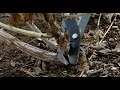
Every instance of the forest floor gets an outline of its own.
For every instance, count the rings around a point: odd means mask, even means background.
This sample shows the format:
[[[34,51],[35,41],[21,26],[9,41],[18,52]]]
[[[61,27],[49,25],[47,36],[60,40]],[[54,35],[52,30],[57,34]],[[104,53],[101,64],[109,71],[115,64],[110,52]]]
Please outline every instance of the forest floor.
[[[90,62],[89,70],[85,73],[81,74],[81,71],[78,70],[78,65],[69,65],[65,66],[64,64],[57,64],[53,62],[44,62],[37,59],[31,56],[27,55],[21,51],[20,51],[14,47],[7,45],[6,42],[0,41],[0,77],[82,77],[119,77],[120,75],[120,20],[118,17],[115,22],[112,26],[110,30],[104,38],[102,43],[101,46],[93,46],[93,42],[91,45],[91,49],[90,46],[88,52],[86,55],[87,55],[87,60],[91,55],[88,54],[91,50],[93,53],[94,49],[96,50],[94,55],[92,59],[88,62]],[[96,16],[91,17],[87,28],[86,34],[88,34],[90,31],[94,33],[98,31],[96,31],[97,26],[97,22],[99,17],[99,15],[94,15]],[[103,35],[109,27],[111,23],[106,23],[106,19],[102,18],[101,19],[99,28],[101,32],[102,30]],[[8,32],[13,35],[19,39],[25,42],[29,42],[35,38],[33,38],[27,37],[22,35],[11,32]],[[83,40],[81,44],[85,45],[84,46],[93,41],[93,35],[89,36],[88,35],[85,37],[89,37],[86,41],[83,37]],[[33,45],[44,49],[42,42],[36,41],[29,43]],[[9,17],[5,17],[5,15],[4,14],[0,14],[0,22],[8,23],[7,19],[9,19]],[[35,23],[38,23],[38,27],[42,29],[42,28],[45,29],[46,28],[42,22],[42,21],[41,21]],[[23,25],[22,24],[23,28],[27,28],[27,27]],[[98,42],[97,40],[96,43]]]

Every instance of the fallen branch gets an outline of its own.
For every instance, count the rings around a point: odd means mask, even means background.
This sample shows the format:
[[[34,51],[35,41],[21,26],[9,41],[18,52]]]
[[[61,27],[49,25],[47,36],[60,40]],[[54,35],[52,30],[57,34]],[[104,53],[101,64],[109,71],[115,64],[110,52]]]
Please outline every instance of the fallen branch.
[[[4,29],[18,33],[29,36],[33,37],[42,38],[42,37],[46,38],[50,37],[46,34],[41,33],[43,34],[40,33],[37,33],[35,32],[22,29],[11,26],[5,24],[0,22],[0,27]]]
[[[50,60],[54,61],[57,60],[56,54],[57,55],[56,53],[47,51],[42,49],[40,49],[31,45],[21,41],[21,40],[18,39],[13,36],[2,30],[0,30],[0,39],[6,42],[7,44],[12,45],[13,45],[20,50],[28,54],[41,60],[48,61],[52,61]]]

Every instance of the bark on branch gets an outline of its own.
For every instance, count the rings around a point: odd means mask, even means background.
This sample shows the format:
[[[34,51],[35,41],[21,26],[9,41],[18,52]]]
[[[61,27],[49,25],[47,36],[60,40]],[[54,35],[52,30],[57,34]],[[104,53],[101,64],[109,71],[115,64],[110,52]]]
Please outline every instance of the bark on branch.
[[[42,37],[46,38],[50,36],[46,35],[48,34],[38,33],[35,32],[22,29],[11,26],[5,24],[0,22],[0,27],[4,29],[6,29],[10,31],[11,31],[25,35],[33,37],[42,38]]]
[[[57,53],[52,52],[41,49],[38,48],[24,42],[18,39],[6,32],[1,29],[0,30],[0,40],[2,40],[6,42],[7,44],[12,45],[13,45],[20,50],[30,55],[42,60],[47,61],[52,61],[50,60],[54,61],[57,60],[57,56],[56,58]]]

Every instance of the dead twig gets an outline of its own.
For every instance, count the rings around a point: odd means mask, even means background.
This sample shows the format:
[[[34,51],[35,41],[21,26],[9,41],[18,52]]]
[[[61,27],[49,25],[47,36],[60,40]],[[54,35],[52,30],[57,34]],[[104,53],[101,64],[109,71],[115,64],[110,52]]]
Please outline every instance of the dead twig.
[[[97,29],[99,29],[101,16],[102,16],[102,13],[100,13],[97,25]]]
[[[80,75],[78,76],[81,77],[82,77],[85,71],[82,71]]]
[[[103,72],[104,69],[102,68],[99,69],[94,71],[95,70],[90,70],[86,72],[89,76],[90,76],[97,73],[102,72]]]
[[[0,27],[4,29],[18,33],[29,36],[34,37],[41,38],[45,37],[43,38],[47,38],[50,37],[46,34],[37,33],[35,32],[22,29],[11,26],[5,24],[0,22]]]

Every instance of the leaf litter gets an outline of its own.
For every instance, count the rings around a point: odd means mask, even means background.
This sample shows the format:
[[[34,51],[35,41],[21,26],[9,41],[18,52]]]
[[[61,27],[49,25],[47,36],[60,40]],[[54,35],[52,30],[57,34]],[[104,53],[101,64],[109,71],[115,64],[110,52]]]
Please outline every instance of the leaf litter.
[[[82,50],[80,52],[80,63],[75,65],[70,65],[66,66],[62,64],[56,64],[52,62],[42,62],[44,61],[38,62],[36,62],[41,60],[39,60],[37,59],[28,55],[23,54],[22,52],[18,50],[13,47],[10,48],[10,50],[4,50],[6,46],[7,47],[8,47],[6,44],[2,44],[5,42],[0,42],[0,46],[2,46],[4,45],[4,47],[0,47],[1,53],[0,51],[0,77],[119,77],[120,75],[120,35],[119,22],[116,22],[120,20],[119,16],[120,16],[117,12],[118,17],[114,24],[107,33],[106,32],[112,22],[114,15],[113,13],[105,13],[101,16],[99,24],[99,28],[97,28],[97,22],[100,14],[93,14],[88,25],[87,30],[84,34],[84,36],[82,40],[81,45]],[[27,42],[31,41],[30,40],[30,38],[27,38],[23,36],[15,36]],[[41,24],[40,27],[41,29],[42,27],[44,31],[46,27],[44,25],[43,27],[43,22],[38,23]],[[2,21],[6,23],[6,18],[5,20],[2,16],[1,21]],[[31,44],[38,46],[38,44],[39,43],[34,42]],[[45,45],[43,46],[39,46],[41,48],[46,48]],[[42,45],[41,43],[45,44],[42,42],[40,42],[40,45]],[[104,36],[105,32],[106,33],[105,38]],[[92,58],[90,60],[90,58],[92,54]],[[2,51],[4,51],[5,52],[3,54]],[[2,13],[0,14],[4,16]]]

